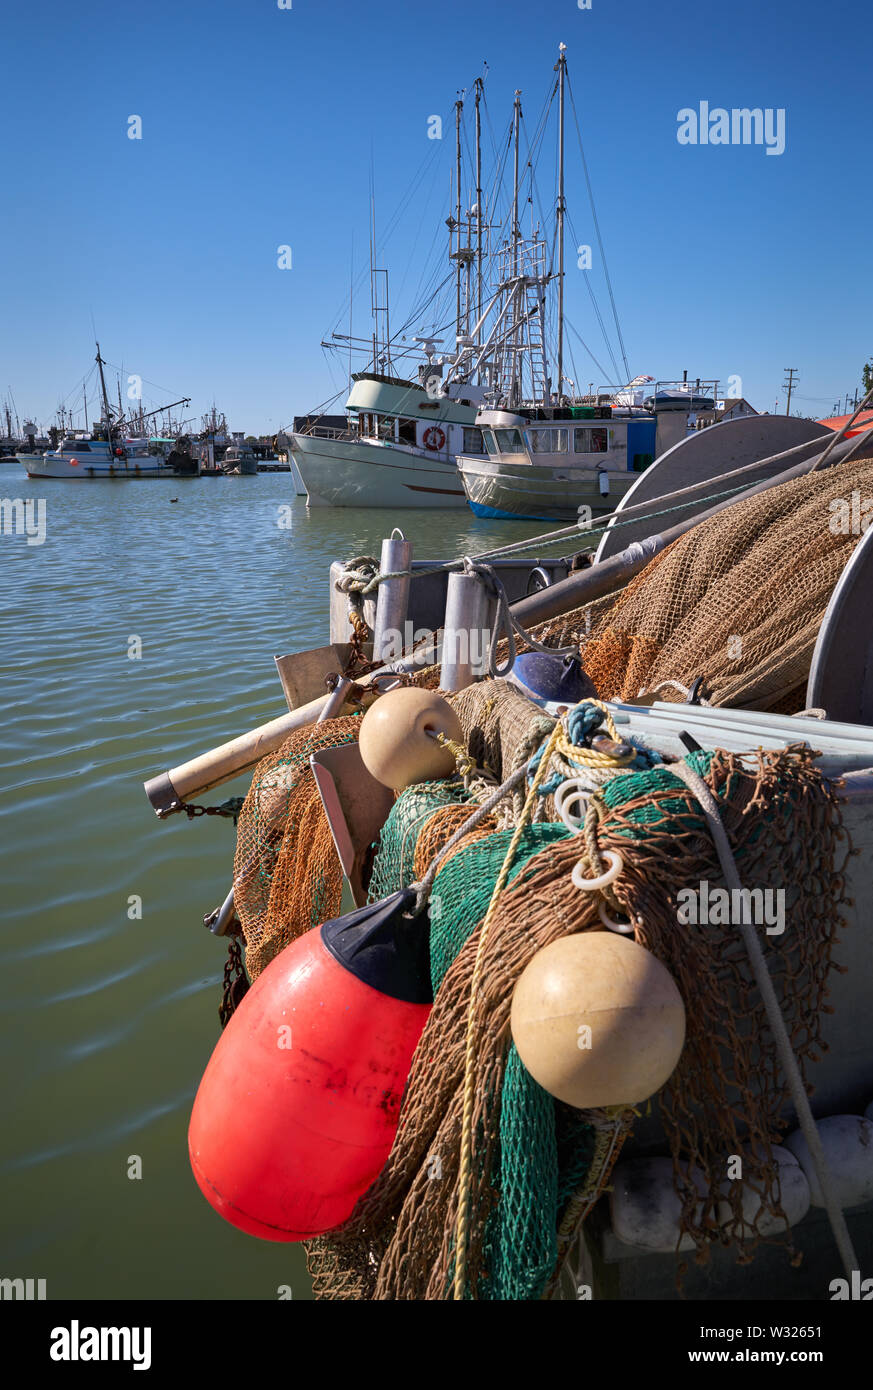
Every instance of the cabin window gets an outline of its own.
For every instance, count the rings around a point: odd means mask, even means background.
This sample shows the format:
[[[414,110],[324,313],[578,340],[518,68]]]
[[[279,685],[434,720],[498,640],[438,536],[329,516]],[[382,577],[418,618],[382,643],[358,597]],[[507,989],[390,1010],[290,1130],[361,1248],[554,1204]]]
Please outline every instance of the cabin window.
[[[398,423],[398,443],[415,446],[416,442],[416,421],[412,419],[401,418]]]
[[[489,454],[496,454],[498,451],[494,433],[491,429],[483,429],[482,433],[484,443]]]
[[[499,452],[506,454],[517,454],[525,452],[520,430],[514,429],[504,429],[495,431]]]
[[[378,425],[378,437],[382,442],[393,443],[395,440],[395,417],[391,416],[385,417],[377,417]]]
[[[483,432],[480,428],[470,427],[464,427],[463,432],[463,453],[476,455],[484,453],[483,440]]]
[[[565,428],[538,428],[528,430],[527,434],[532,452],[550,454],[569,452],[569,430]]]
[[[607,428],[576,428],[574,432],[575,437],[574,448],[575,453],[597,453],[606,452],[608,447]]]

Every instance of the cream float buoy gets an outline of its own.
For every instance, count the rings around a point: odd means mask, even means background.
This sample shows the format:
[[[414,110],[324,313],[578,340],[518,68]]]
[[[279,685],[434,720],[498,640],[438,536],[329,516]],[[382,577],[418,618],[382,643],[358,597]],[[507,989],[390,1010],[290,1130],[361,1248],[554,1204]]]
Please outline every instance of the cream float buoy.
[[[451,751],[438,742],[438,735],[444,735],[456,742],[463,743],[463,734],[459,719],[450,705],[435,692],[410,686],[390,691],[379,697],[364,715],[359,732],[359,750],[365,767],[378,782],[397,791],[416,783],[449,777],[455,772],[455,760]]]
[[[511,1011],[511,1033],[522,1061],[537,1082],[556,1097],[580,1109],[636,1105],[663,1087],[678,1063],[685,1037],[685,1009],[677,987],[667,969],[649,952],[635,942],[610,932],[595,931],[564,937],[538,951],[516,982]]]

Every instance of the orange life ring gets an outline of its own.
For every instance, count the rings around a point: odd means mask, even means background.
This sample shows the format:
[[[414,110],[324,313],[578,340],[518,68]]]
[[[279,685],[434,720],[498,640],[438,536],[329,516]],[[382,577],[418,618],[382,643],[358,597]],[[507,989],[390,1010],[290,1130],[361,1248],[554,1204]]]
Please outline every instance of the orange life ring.
[[[424,446],[427,450],[436,452],[441,450],[445,446],[446,440],[446,435],[444,430],[438,426],[431,426],[424,432],[423,439]]]

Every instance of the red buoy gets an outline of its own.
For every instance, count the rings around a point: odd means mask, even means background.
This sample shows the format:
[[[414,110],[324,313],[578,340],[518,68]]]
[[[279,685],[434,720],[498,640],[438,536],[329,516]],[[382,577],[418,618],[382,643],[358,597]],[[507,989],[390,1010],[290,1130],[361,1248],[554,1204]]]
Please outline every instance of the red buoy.
[[[230,1020],[211,1057],[197,1093],[189,1127],[189,1155],[196,1182],[212,1206],[234,1226],[267,1240],[300,1241],[341,1226],[380,1172],[392,1147],[411,1059],[431,1007],[426,915],[407,917],[414,895],[407,891],[313,929],[288,946],[261,973]]]

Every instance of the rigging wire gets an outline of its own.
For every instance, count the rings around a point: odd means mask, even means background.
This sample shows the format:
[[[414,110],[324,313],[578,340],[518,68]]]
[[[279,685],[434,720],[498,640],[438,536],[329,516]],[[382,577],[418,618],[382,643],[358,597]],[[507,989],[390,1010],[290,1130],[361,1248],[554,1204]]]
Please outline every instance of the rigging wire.
[[[567,84],[577,135],[596,235],[614,318],[622,358],[626,373],[626,379],[630,380],[630,372],[607,263],[594,201],[593,190],[591,184],[571,82],[567,73]]]

